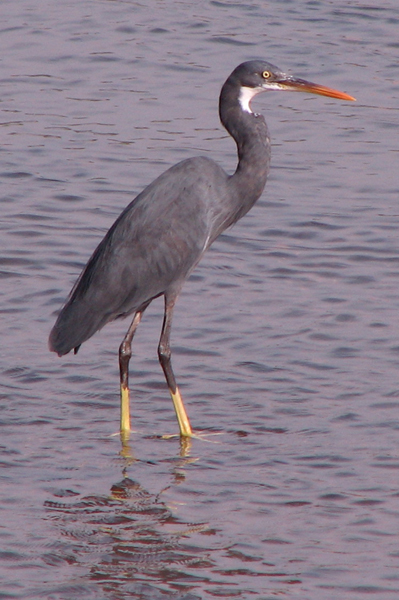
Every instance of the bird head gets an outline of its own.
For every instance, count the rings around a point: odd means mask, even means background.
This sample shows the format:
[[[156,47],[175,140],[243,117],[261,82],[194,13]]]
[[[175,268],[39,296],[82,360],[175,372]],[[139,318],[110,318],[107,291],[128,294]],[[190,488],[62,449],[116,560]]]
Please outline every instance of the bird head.
[[[250,106],[250,102],[254,96],[261,92],[269,90],[298,91],[315,94],[343,100],[355,101],[355,98],[347,94],[331,88],[302,79],[296,78],[286,74],[277,67],[265,61],[256,60],[242,63],[233,72],[230,77],[240,89],[239,99],[242,109],[247,112],[252,112]]]

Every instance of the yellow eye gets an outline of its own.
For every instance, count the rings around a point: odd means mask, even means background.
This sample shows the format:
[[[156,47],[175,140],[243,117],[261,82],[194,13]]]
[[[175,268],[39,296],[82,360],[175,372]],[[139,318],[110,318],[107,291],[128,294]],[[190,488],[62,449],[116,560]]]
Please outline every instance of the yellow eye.
[[[271,77],[271,73],[269,71],[265,71],[262,73],[262,77],[265,79],[269,79]]]

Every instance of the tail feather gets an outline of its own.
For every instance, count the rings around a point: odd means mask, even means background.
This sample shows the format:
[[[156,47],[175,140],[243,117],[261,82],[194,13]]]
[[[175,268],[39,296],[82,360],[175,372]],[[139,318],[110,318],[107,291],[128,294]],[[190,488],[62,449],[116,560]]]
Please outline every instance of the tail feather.
[[[49,349],[55,352],[60,356],[67,354],[73,349],[77,352],[79,346],[105,325],[108,320],[102,316],[102,318],[82,302],[73,301],[66,304],[59,315],[49,337]]]

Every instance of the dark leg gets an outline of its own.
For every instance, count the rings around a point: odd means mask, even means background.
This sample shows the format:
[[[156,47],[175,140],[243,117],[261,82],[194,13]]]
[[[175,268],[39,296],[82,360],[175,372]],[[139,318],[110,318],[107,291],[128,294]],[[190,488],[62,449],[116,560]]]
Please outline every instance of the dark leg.
[[[120,387],[121,392],[120,430],[122,435],[130,432],[130,395],[128,382],[129,364],[132,352],[131,349],[131,343],[135,332],[141,320],[143,310],[136,313],[125,337],[119,348]]]
[[[163,325],[158,350],[159,360],[164,373],[174,406],[180,430],[180,436],[192,437],[192,431],[178,387],[177,388],[175,377],[172,369],[171,362],[170,336],[173,311],[177,298],[177,293],[169,296],[165,294],[165,309]]]

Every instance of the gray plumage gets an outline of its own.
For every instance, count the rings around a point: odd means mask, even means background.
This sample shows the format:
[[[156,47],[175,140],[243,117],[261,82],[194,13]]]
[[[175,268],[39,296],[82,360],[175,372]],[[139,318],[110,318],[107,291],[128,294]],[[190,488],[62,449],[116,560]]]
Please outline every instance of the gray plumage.
[[[147,187],[125,208],[96,249],[79,278],[50,335],[50,348],[61,356],[78,347],[108,322],[132,314],[146,306],[155,298],[167,292],[170,287],[179,288],[207,249],[220,233],[240,219],[254,204],[264,190],[270,162],[270,146],[267,127],[263,116],[243,111],[239,101],[241,73],[250,69],[256,73],[271,67],[268,63],[253,61],[239,66],[223,86],[220,99],[220,117],[223,124],[238,144],[239,162],[236,172],[230,176],[215,162],[205,157],[196,157],[182,161],[162,174]]]
[[[171,365],[170,335],[174,305],[182,286],[189,274],[218,235],[246,214],[261,195],[268,175],[270,160],[270,141],[264,117],[251,111],[250,102],[255,95],[266,90],[287,90],[307,92],[353,101],[351,96],[323,86],[288,76],[266,61],[251,61],[239,65],[227,79],[221,90],[219,108],[221,122],[237,143],[238,165],[233,175],[228,175],[212,160],[202,157],[193,158],[180,162],[161,175],[130,203],[115,222],[93,254],[75,285],[50,334],[49,347],[61,356],[74,349],[76,353],[81,344],[110,321],[133,314],[133,320],[119,350],[121,397],[121,415],[120,428],[123,439],[130,433],[130,400],[128,379],[132,340],[143,313],[152,300],[163,294],[165,299],[165,312],[158,350],[158,355],[174,405],[181,436],[192,437],[192,430]]]

